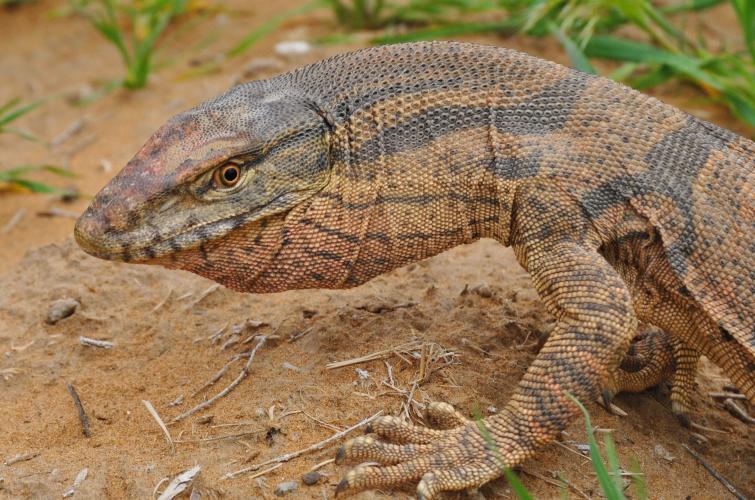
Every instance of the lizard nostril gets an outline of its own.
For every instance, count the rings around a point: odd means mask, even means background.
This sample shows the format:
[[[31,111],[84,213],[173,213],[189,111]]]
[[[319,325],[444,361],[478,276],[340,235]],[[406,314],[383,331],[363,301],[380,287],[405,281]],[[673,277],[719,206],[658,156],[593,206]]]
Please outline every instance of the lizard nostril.
[[[92,255],[101,256],[106,252],[106,246],[104,240],[104,236],[106,232],[106,226],[101,218],[91,212],[89,208],[85,213],[80,216],[75,225],[74,230],[74,235],[78,244],[83,250]]]

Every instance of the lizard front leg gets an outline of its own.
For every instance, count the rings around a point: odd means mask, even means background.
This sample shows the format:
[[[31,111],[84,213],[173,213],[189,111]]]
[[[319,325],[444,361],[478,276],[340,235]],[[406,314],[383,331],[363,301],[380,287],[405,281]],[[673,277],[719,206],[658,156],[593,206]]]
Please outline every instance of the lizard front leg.
[[[544,203],[533,193],[534,200],[525,199],[518,208],[523,228],[514,245],[517,256],[531,274],[535,287],[549,310],[557,319],[556,327],[521,381],[513,397],[498,414],[475,422],[467,422],[448,430],[434,430],[402,422],[394,417],[379,418],[374,428],[376,434],[349,440],[339,451],[337,460],[377,461],[385,466],[359,466],[349,471],[339,486],[338,491],[378,488],[418,480],[417,494],[422,499],[431,498],[442,491],[464,489],[479,486],[501,475],[504,467],[516,467],[559,434],[576,415],[578,410],[568,397],[569,393],[584,401],[596,398],[628,348],[637,326],[628,289],[616,272],[597,252],[595,241],[587,235],[589,228],[583,229],[584,239],[575,239],[574,224],[580,224],[580,219],[564,220],[564,211],[554,207],[551,197]],[[543,213],[544,207],[554,208],[558,215]]]

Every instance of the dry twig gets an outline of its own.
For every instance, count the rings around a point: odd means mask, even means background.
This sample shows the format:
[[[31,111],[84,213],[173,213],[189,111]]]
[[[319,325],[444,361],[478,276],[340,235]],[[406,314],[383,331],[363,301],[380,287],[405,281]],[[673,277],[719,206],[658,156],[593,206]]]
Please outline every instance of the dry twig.
[[[214,284],[209,287],[204,291],[194,300],[191,303],[187,304],[185,309],[190,309],[197,305],[205,298],[216,291],[220,288],[220,284]]]
[[[500,358],[501,356],[495,353],[486,350],[477,344],[473,342],[466,338],[462,338],[461,341],[462,345],[480,353],[481,354],[487,357]]]
[[[233,356],[230,361],[229,361],[209,380],[201,387],[194,392],[191,396],[192,398],[199,394],[199,393],[215,384],[227,372],[231,365],[240,359],[242,359],[242,356]]]
[[[173,441],[180,444],[189,443],[202,443],[206,442],[219,441],[229,439],[236,439],[253,435],[261,434],[266,431],[256,430],[258,431],[250,431],[239,433],[227,435],[215,436],[204,438],[195,439],[179,440]]]
[[[142,400],[143,405],[144,404],[148,411],[161,429],[167,441],[170,446],[173,453],[175,453],[175,447],[171,436],[166,426],[154,407],[150,401],[146,400]]]
[[[335,462],[335,458],[331,458],[316,464],[309,469],[311,471],[315,471],[325,466]]]
[[[78,219],[81,214],[80,213],[55,207],[51,207],[50,209],[37,212],[37,216],[46,217],[61,217],[65,218]]]
[[[250,368],[256,353],[265,343],[268,337],[264,336],[260,336],[256,345],[249,354],[246,364],[235,380],[231,382],[228,386],[215,396],[199,404],[187,411],[179,415],[172,420],[171,424],[175,423],[197,412],[210,406],[229,393],[242,381],[248,376]]]
[[[4,466],[10,466],[16,463],[30,460],[40,455],[40,452],[36,451],[22,454],[18,454],[13,457],[9,458],[4,461]]]
[[[312,330],[313,332],[314,327],[309,327],[297,333],[292,334],[289,338],[288,341],[290,342],[294,342],[305,336],[311,332]]]
[[[50,145],[53,150],[57,149],[61,145],[69,139],[81,131],[84,127],[86,120],[82,118],[74,121],[65,129],[50,140]]]
[[[201,465],[197,465],[177,475],[160,495],[157,500],[170,500],[177,496],[186,490],[192,483],[201,470]]]
[[[91,435],[89,420],[84,409],[83,405],[77,392],[73,385],[69,383],[67,386],[68,391],[72,398],[77,409],[78,413],[79,419],[81,423],[83,433],[88,439]]]
[[[388,357],[392,355],[399,355],[400,352],[406,352],[421,347],[422,343],[415,340],[398,346],[378,351],[359,357],[343,361],[330,363],[326,365],[326,369],[335,369],[371,361]]]
[[[522,469],[520,471],[525,474],[532,476],[539,479],[560,489],[566,486],[573,490],[576,493],[588,500],[591,498],[584,492],[569,481],[559,477],[560,482],[556,481],[558,480],[551,479],[539,473]]]
[[[25,216],[27,212],[26,208],[21,208],[16,212],[0,230],[0,234],[6,234],[12,230]]]
[[[258,470],[263,467],[270,464],[280,464],[288,461],[310,452],[320,450],[332,442],[341,438],[352,431],[366,425],[382,414],[382,410],[346,429],[336,433],[327,438],[304,449],[294,452],[282,455],[255,465],[241,469],[237,471],[227,473],[220,479],[229,479],[251,472]]]
[[[82,336],[79,336],[79,343],[84,346],[96,347],[101,348],[107,349],[111,349],[115,346],[112,342],[108,341],[94,339]]]
[[[267,469],[258,472],[250,476],[248,479],[254,479],[262,476],[282,466],[284,464],[282,463],[277,463],[277,464]]]
[[[740,500],[746,500],[746,497],[739,492],[732,484],[709,464],[696,452],[687,445],[683,443],[682,446],[715,478],[725,486],[727,490]]]
[[[164,299],[159,302],[152,310],[153,313],[156,312],[164,306],[169,300],[172,296],[173,294],[173,290],[171,287],[168,292]]]

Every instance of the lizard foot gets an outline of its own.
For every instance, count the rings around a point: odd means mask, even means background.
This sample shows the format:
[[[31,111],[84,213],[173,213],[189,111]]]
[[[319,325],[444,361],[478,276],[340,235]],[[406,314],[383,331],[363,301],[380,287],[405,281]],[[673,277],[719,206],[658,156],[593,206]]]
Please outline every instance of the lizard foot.
[[[466,489],[478,486],[500,475],[501,469],[499,462],[489,449],[475,422],[466,418],[445,403],[433,403],[428,406],[427,419],[436,428],[432,429],[404,422],[400,418],[388,416],[377,419],[371,427],[372,433],[349,440],[337,452],[336,463],[341,464],[347,461],[376,462],[381,465],[359,465],[348,472],[337,488],[336,493],[391,486],[418,480],[417,494],[420,499],[430,499],[441,491]]]

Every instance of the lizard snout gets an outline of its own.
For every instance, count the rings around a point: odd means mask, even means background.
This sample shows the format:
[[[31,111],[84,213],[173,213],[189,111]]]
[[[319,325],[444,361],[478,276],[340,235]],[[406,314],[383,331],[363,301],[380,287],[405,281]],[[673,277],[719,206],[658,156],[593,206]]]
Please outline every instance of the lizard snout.
[[[101,216],[95,213],[90,207],[80,216],[75,225],[74,232],[76,241],[81,248],[89,254],[100,258],[109,259],[113,259],[117,249],[107,236],[108,230],[112,228]]]

